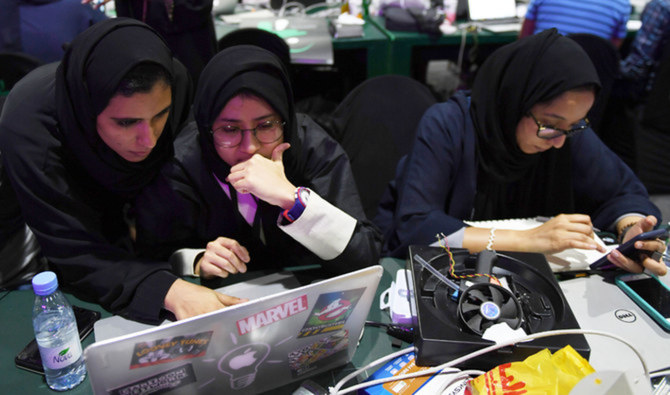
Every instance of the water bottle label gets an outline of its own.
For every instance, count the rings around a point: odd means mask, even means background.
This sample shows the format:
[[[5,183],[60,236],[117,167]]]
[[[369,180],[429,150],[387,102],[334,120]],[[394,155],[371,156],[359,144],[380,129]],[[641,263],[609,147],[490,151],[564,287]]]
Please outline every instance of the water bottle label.
[[[56,348],[44,348],[40,347],[40,354],[45,367],[51,369],[62,369],[77,361],[82,353],[81,343],[77,337],[76,339]]]

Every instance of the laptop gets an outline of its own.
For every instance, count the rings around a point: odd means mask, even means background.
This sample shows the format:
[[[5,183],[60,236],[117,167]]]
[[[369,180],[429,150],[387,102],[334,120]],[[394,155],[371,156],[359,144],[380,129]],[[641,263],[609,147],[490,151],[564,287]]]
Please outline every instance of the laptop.
[[[607,332],[623,338],[634,346],[643,356],[651,372],[670,368],[670,333],[666,332],[617,286],[597,275],[558,282],[581,328]],[[590,364],[598,371],[606,370],[642,372],[641,364],[635,353],[624,344],[616,340],[596,335],[586,335],[587,341],[591,347]],[[666,284],[670,284],[670,276],[660,277]]]
[[[214,312],[116,337],[97,341],[85,349],[84,354],[89,377],[94,393],[121,394],[170,391],[187,394],[229,393],[235,391],[241,393],[259,393],[347,364],[353,356],[383,271],[381,266],[377,265],[297,288],[266,296]]]
[[[295,64],[322,65],[330,66],[334,64],[334,58],[331,33],[330,33],[328,20],[322,17],[300,16],[290,16],[280,17],[275,16],[271,17],[246,18],[240,21],[239,28],[256,28],[269,31],[279,36],[289,45],[291,62]]]
[[[215,290],[221,293],[251,300],[258,299],[264,296],[275,294],[288,290],[298,288],[301,284],[292,272],[285,271],[266,275],[252,275],[255,277],[238,283],[217,288]],[[112,316],[96,321],[94,325],[94,333],[95,341],[100,341],[129,334],[156,327],[156,325],[146,324],[124,318],[120,316]],[[166,320],[160,325],[165,325],[172,322]]]
[[[235,10],[239,0],[213,0],[212,7],[212,14],[217,16],[220,15],[225,15],[234,14]]]
[[[468,14],[470,22],[477,24],[483,29],[495,32],[516,31],[520,31],[521,27],[521,20],[517,17],[516,0],[468,0]]]

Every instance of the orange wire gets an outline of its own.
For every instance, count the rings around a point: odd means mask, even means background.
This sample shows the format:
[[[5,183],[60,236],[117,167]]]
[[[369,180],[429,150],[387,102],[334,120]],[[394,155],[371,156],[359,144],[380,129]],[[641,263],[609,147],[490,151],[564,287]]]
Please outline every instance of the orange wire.
[[[493,282],[500,285],[500,281],[494,276],[490,274],[478,273],[463,275],[459,275],[455,273],[454,269],[455,265],[455,261],[451,252],[448,244],[447,237],[442,233],[435,236],[438,240],[438,244],[446,251],[449,256],[450,262],[449,273],[451,277],[461,279],[477,277],[487,277]],[[441,244],[443,240],[444,244]]]

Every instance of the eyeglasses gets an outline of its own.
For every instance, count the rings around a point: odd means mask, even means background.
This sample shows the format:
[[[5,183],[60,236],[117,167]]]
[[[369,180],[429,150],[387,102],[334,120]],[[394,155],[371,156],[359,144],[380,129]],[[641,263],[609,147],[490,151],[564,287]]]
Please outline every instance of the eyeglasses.
[[[540,138],[549,140],[558,137],[565,135],[567,137],[571,137],[571,136],[588,128],[590,124],[587,118],[582,119],[572,126],[572,128],[568,130],[562,129],[549,125],[545,125],[539,122],[531,112],[528,112],[528,114],[534,121],[538,128],[537,135]]]
[[[268,144],[277,141],[283,135],[283,127],[286,122],[275,120],[270,120],[259,123],[255,128],[245,129],[232,125],[225,125],[211,131],[215,145],[225,148],[232,148],[237,146],[241,143],[243,132],[248,131],[252,132],[255,138],[262,144]]]

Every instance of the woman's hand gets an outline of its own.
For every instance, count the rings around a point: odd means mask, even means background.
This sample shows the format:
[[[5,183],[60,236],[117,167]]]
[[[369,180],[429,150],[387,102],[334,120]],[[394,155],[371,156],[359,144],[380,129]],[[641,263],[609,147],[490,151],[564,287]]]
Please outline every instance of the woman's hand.
[[[229,306],[248,301],[248,299],[242,299],[222,294],[203,286],[191,283],[181,279],[177,279],[169,289],[164,301],[165,308],[173,313],[178,321],[179,320],[218,310]]]
[[[615,249],[608,256],[608,260],[615,265],[633,273],[639,273],[646,269],[657,275],[665,275],[667,272],[667,268],[662,259],[656,260],[652,259],[649,254],[643,253],[638,254],[638,260],[628,258]],[[622,243],[644,232],[652,230],[657,223],[657,219],[653,216],[648,216],[641,219],[627,230],[623,239]],[[639,241],[635,242],[634,247],[639,250],[654,252],[665,253],[666,245],[664,240],[656,239],[657,240]],[[620,222],[625,220],[623,218]]]
[[[554,253],[573,248],[597,250],[603,253],[607,251],[605,247],[597,243],[594,238],[592,223],[588,215],[578,214],[560,214],[537,227],[526,230],[519,230],[497,229],[493,232],[489,229],[472,227],[466,227],[462,246],[473,252],[477,252],[486,248],[490,240],[492,248],[497,250],[542,253]]]
[[[227,278],[229,274],[243,273],[247,271],[246,263],[250,262],[250,257],[246,248],[241,245],[235,240],[223,237],[220,237],[215,240],[208,243],[204,254],[195,267],[195,273],[206,279],[217,277]]]
[[[545,223],[538,227],[521,232],[526,246],[525,251],[530,252],[552,253],[561,251],[572,248],[596,250],[604,253],[607,250],[601,245],[596,242],[593,236],[593,227],[589,215],[579,214],[560,214],[550,219]]]
[[[227,180],[235,189],[238,193],[250,193],[258,198],[271,204],[287,210],[293,206],[295,200],[294,193],[296,187],[289,182],[285,175],[283,163],[282,159],[284,151],[290,147],[290,143],[281,143],[273,150],[271,159],[266,158],[259,154],[254,154],[251,158],[232,167]]]

